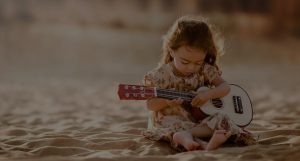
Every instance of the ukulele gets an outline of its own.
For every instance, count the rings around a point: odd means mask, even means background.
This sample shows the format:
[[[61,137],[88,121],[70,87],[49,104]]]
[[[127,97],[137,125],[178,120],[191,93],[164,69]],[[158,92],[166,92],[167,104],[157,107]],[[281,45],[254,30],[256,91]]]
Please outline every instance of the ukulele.
[[[253,118],[253,110],[251,101],[249,96],[245,90],[239,86],[234,84],[230,84],[231,89],[229,94],[224,97],[209,100],[207,103],[200,107],[192,107],[190,103],[197,94],[188,92],[180,92],[175,90],[169,89],[160,89],[160,88],[137,85],[120,84],[118,90],[118,95],[121,100],[144,100],[157,97],[157,98],[172,99],[180,98],[184,100],[185,107],[187,107],[187,111],[190,112],[193,117],[196,121],[204,118],[202,116],[212,115],[216,113],[222,113],[227,115],[234,123],[240,127],[245,127],[250,124]],[[196,91],[202,91],[209,90],[209,87],[201,87]]]

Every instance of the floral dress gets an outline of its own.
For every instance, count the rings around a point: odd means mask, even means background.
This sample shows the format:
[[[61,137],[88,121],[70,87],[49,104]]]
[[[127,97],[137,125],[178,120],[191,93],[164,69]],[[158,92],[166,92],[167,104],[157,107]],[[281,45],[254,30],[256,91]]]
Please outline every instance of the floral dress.
[[[228,140],[232,140],[233,142],[248,145],[254,144],[256,141],[251,133],[239,127],[231,121],[227,115],[219,113],[206,117],[201,120],[195,120],[190,113],[184,106],[180,105],[179,106],[167,107],[158,111],[150,111],[148,123],[148,129],[142,133],[148,139],[157,141],[162,140],[170,142],[172,147],[176,149],[181,151],[185,151],[185,149],[179,148],[173,141],[173,134],[178,131],[187,130],[205,124],[213,130],[224,130],[231,131],[232,137]],[[147,73],[144,77],[144,85],[149,86],[153,86],[164,89],[172,89],[184,92],[197,91],[198,88],[202,86],[209,86],[216,76],[221,75],[220,70],[216,67],[205,63],[201,68],[199,72],[187,77],[181,76],[175,68],[173,63],[167,63],[169,64],[164,64],[157,68]],[[195,138],[196,142],[199,138]]]

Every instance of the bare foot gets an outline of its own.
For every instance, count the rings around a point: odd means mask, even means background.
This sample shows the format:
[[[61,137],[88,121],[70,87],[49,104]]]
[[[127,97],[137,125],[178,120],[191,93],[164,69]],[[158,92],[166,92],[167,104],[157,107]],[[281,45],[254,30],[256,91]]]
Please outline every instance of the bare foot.
[[[189,132],[185,131],[179,131],[181,132],[176,132],[173,136],[173,138],[174,142],[178,144],[183,146],[187,151],[191,151],[201,149],[203,149],[200,144],[193,140],[193,137]]]
[[[216,130],[210,140],[206,148],[207,151],[216,149],[222,144],[231,136],[231,132],[230,131],[220,130]]]

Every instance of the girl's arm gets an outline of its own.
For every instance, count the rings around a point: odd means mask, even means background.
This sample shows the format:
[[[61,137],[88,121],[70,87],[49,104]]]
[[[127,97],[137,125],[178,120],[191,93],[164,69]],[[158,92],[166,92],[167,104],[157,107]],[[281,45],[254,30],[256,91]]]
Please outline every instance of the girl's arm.
[[[148,99],[147,102],[147,108],[152,111],[158,111],[168,106],[166,99],[160,98],[150,98],[152,99]]]
[[[230,91],[230,87],[228,83],[220,76],[217,76],[212,82],[212,84],[216,87],[207,91],[207,95],[209,96],[209,99],[220,98],[221,98],[227,95]]]
[[[179,105],[183,103],[183,100],[179,98],[180,99],[166,100],[168,99],[158,98],[152,98],[147,100],[147,108],[152,111],[158,111],[162,109],[170,106],[174,106]]]
[[[215,88],[202,92],[198,93],[196,97],[191,101],[192,106],[196,107],[200,107],[204,104],[210,99],[219,98],[221,98],[227,95],[230,91],[230,87],[226,81],[220,76],[216,76],[216,77],[212,82],[212,83],[215,87]]]

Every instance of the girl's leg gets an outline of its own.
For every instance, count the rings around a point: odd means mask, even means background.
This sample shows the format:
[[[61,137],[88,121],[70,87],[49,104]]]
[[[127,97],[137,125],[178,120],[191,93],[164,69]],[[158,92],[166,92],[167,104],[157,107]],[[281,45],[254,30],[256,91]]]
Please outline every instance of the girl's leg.
[[[211,150],[216,149],[225,142],[226,142],[231,135],[231,132],[230,131],[222,130],[215,130],[213,135],[210,140],[206,148],[206,150]]]
[[[174,133],[173,137],[173,141],[177,144],[181,145],[188,151],[196,150],[200,148],[203,149],[200,144],[195,141],[194,141],[193,137],[191,133],[187,131],[182,131]]]
[[[212,135],[213,134],[213,130],[212,130],[208,127],[205,125],[201,126],[195,127],[186,131],[183,131],[177,132],[173,135],[173,139],[176,143],[181,145],[185,147],[188,151],[200,149],[205,149],[206,143],[202,141],[203,142],[196,142],[193,138],[193,136],[198,137],[208,137]]]
[[[188,130],[192,135],[193,136],[202,138],[211,137],[214,131],[205,124],[200,125],[202,126],[198,126]]]
[[[216,149],[221,145],[228,140],[231,135],[231,133],[230,131],[222,130],[213,130],[209,128],[206,124],[203,124],[203,125],[190,129],[189,131],[193,136],[202,138],[204,137],[208,137],[212,136],[210,140],[205,149],[207,150],[211,150]],[[202,144],[202,147],[204,147],[205,144]]]
[[[229,137],[231,136],[231,132],[230,131],[222,130],[216,130],[214,131],[207,126],[208,125],[203,124],[202,126],[198,126],[193,128],[186,131],[183,131],[177,132],[173,135],[173,139],[176,143],[181,145],[185,147],[188,151],[194,150],[201,149],[211,150],[216,149],[225,142],[226,142]],[[200,143],[195,141],[193,138],[193,136],[203,138],[212,136],[209,142],[206,147],[205,142]]]

